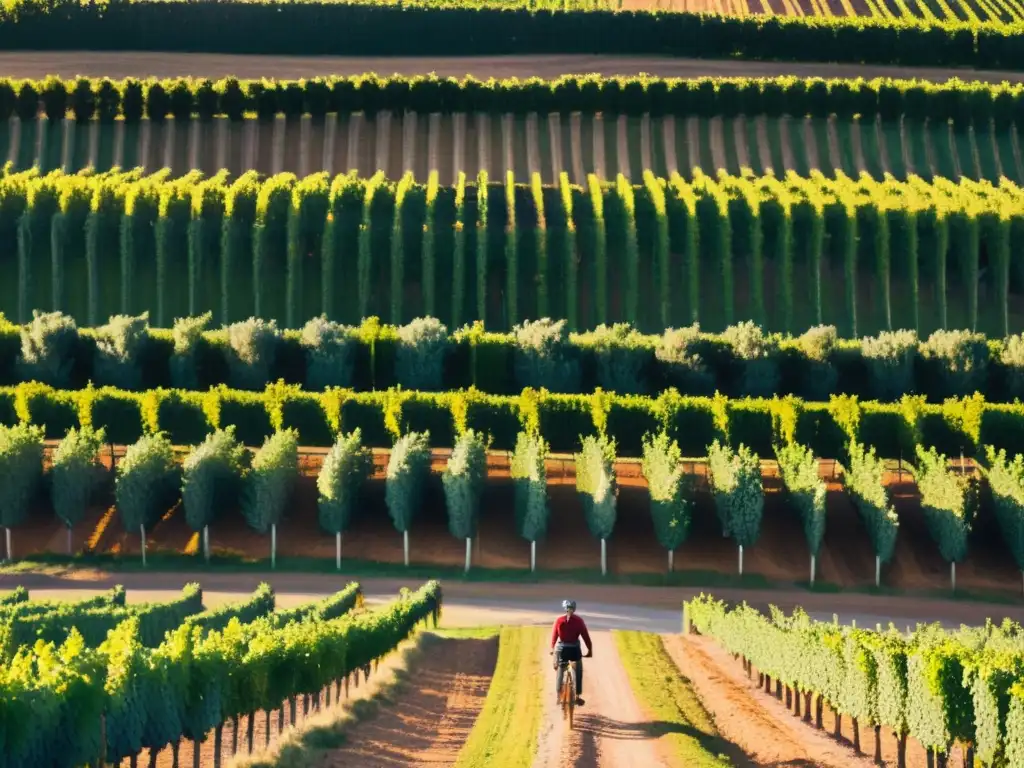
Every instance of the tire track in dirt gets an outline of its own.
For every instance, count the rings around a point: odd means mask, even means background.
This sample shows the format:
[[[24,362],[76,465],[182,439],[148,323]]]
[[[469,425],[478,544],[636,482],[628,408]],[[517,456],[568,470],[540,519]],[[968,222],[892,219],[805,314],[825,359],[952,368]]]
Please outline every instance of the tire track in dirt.
[[[329,752],[318,768],[394,768],[410,766],[453,765],[484,704],[497,660],[498,638],[484,639],[426,639],[422,659],[412,668],[408,686],[401,692],[392,706],[383,707],[371,718],[362,721],[352,732],[344,746]]]
[[[544,691],[545,707],[533,768],[562,768],[567,765],[576,768],[625,768],[629,766],[643,766],[647,768],[667,768],[653,737],[646,729],[647,720],[633,694],[611,633],[602,631],[590,633],[595,642],[595,657],[584,660],[584,680],[583,697],[587,704],[575,710],[573,731],[567,734],[556,700],[553,668],[546,641],[540,649],[543,668],[549,679]]]
[[[777,766],[799,766],[809,768],[867,768],[874,765],[871,760],[832,740],[828,736],[805,725],[774,699],[758,696],[741,673],[738,664],[729,664],[731,657],[708,639],[691,636],[672,635],[663,637],[665,648],[683,675],[687,677],[724,738],[740,747],[749,757],[749,764],[766,768]]]

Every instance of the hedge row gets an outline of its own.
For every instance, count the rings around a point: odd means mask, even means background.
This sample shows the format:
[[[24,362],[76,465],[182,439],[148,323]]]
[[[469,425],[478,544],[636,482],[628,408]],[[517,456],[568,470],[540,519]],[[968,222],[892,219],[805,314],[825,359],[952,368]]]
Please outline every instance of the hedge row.
[[[33,322],[20,326],[0,319],[0,386],[36,381],[57,387],[117,386],[132,390],[179,386],[203,389],[223,385],[256,391],[279,379],[315,392],[334,385],[363,391],[397,386],[412,390],[475,388],[489,394],[512,394],[531,386],[572,394],[601,390],[625,394],[652,394],[673,386],[685,395],[709,395],[719,391],[731,397],[789,395],[818,400],[838,393],[891,402],[905,394],[923,394],[931,403],[980,391],[992,403],[1024,397],[1024,335],[995,340],[965,331],[937,331],[926,340],[906,331],[859,339],[839,339],[834,327],[816,327],[802,335],[768,334],[746,322],[718,334],[670,330],[659,336],[641,334],[626,323],[582,333],[566,333],[565,324],[525,324],[514,333],[485,332],[477,325],[451,333],[431,319],[419,319],[405,326],[382,325],[373,317],[354,327],[338,327],[314,318],[301,330],[281,330],[259,318],[217,330],[202,330],[205,318],[179,318],[175,330],[151,328],[146,321],[113,317],[106,326],[78,329],[71,318],[39,314]],[[183,350],[183,328],[196,330]]]
[[[663,11],[537,10],[524,6],[509,8],[493,2],[465,4],[338,2],[281,3],[245,3],[129,2],[106,5],[37,1],[14,4],[0,16],[0,48],[11,50],[138,50],[272,54],[371,56],[519,55],[549,53],[668,55],[707,58],[733,58],[1015,69],[1024,68],[1024,54],[1018,41],[1024,30],[1020,24],[931,24],[916,20],[851,17],[725,16]]]
[[[22,323],[31,320],[32,308],[63,311],[92,326],[116,311],[132,316],[148,310],[155,325],[169,328],[174,318],[214,313],[222,324],[257,315],[293,328],[316,316],[351,324],[373,315],[399,325],[429,314],[454,329],[478,319],[489,330],[508,330],[531,318],[565,318],[570,331],[625,321],[649,333],[702,321],[707,329],[721,329],[745,317],[768,329],[799,332],[818,324],[835,324],[841,336],[858,337],[863,329],[981,327],[1009,335],[1011,298],[1024,288],[1024,260],[1011,256],[1024,248],[1024,191],[1015,184],[971,181],[850,178],[705,175],[661,179],[646,171],[640,184],[588,178],[586,189],[569,184],[566,173],[552,186],[508,174],[502,183],[491,183],[486,173],[450,187],[417,183],[410,173],[398,181],[321,173],[299,179],[289,173],[263,178],[251,171],[231,181],[225,172],[206,179],[197,172],[172,180],[166,171],[143,177],[141,171],[40,175],[35,170],[0,176],[0,255],[9,279],[0,283],[0,311]],[[182,328],[184,346],[201,329]]]
[[[711,78],[603,77],[599,75],[567,75],[551,80],[444,78],[433,75],[367,75],[317,77],[294,81],[178,78],[160,79],[59,78],[52,75],[43,80],[0,78],[0,119],[35,120],[41,113],[51,120],[62,120],[69,114],[81,124],[95,119],[107,124],[121,117],[127,122],[200,119],[204,123],[220,115],[239,122],[249,115],[268,120],[279,114],[292,119],[306,114],[317,120],[330,113],[362,112],[371,116],[381,111],[447,114],[461,112],[538,114],[580,112],[630,115],[721,116],[753,115],[844,118],[925,119],[986,124],[991,117],[1000,127],[1019,120],[1024,112],[1024,88],[1021,84],[950,81],[941,84],[917,79]]]
[[[907,637],[894,629],[871,631],[811,620],[800,608],[790,617],[773,608],[770,619],[745,605],[731,608],[707,595],[684,603],[684,632],[692,628],[714,639],[738,658],[751,679],[756,668],[758,686],[784,700],[793,713],[822,729],[823,702],[837,714],[836,737],[844,715],[853,718],[854,747],[859,753],[873,726],[873,752],[879,760],[883,729],[892,732],[898,741],[898,765],[905,765],[908,734],[928,751],[928,764],[945,765],[954,744],[960,744],[969,763],[976,757],[983,765],[1018,765],[1024,757],[1020,736],[1024,733],[1020,696],[1024,691],[1024,648],[1021,625],[1006,620],[1000,625],[945,631],[937,624],[919,627]],[[1017,700],[1008,707],[1012,688]],[[819,699],[812,712],[812,697]]]
[[[312,696],[317,705],[323,692],[337,692],[351,674],[393,651],[422,621],[439,616],[442,596],[439,583],[430,581],[413,594],[405,591],[397,600],[376,611],[324,621],[314,618],[277,627],[268,620],[259,620],[223,633],[215,631],[203,636],[198,629],[181,625],[155,650],[140,643],[138,619],[132,618],[113,629],[99,648],[86,648],[77,632],[58,650],[52,643],[36,649],[22,648],[10,665],[0,667],[0,697],[4,701],[5,717],[0,719],[0,742],[8,768],[27,768],[42,765],[71,768],[95,762],[118,763],[127,756],[134,760],[144,748],[155,754],[170,744],[176,757],[182,738],[192,739],[196,752],[213,729],[216,755],[220,755],[223,723],[244,715],[273,711],[289,700],[294,721],[296,696]],[[249,752],[253,747],[253,730],[249,728]]]
[[[563,395],[527,390],[515,397],[484,395],[473,390],[442,393],[409,392],[397,389],[367,394],[335,389],[319,395],[279,383],[258,394],[220,388],[204,393],[157,389],[140,395],[107,388],[68,392],[33,384],[0,389],[0,424],[28,423],[44,425],[47,438],[60,440],[68,429],[82,425],[104,428],[111,443],[130,445],[146,434],[162,430],[175,445],[197,445],[213,430],[234,425],[238,441],[257,447],[278,429],[295,429],[303,446],[331,446],[339,433],[360,429],[365,446],[389,449],[402,434],[429,431],[432,447],[453,447],[456,437],[470,429],[490,435],[492,449],[512,451],[520,430],[542,435],[553,453],[579,453],[582,436],[604,435],[615,440],[619,457],[641,457],[643,436],[666,430],[688,457],[702,457],[716,438],[735,447],[742,443],[762,457],[774,457],[774,444],[797,442],[810,448],[817,457],[843,459],[851,439],[875,449],[880,457],[913,460],[918,443],[950,456],[977,456],[986,444],[1017,454],[1024,443],[1024,405],[990,404],[978,395],[934,405],[910,395],[895,403],[862,402],[851,396],[835,396],[828,402],[806,402],[794,397],[766,399],[731,399],[724,397],[685,397],[670,389],[657,398],[596,393],[592,395]]]
[[[47,643],[63,644],[74,627],[88,646],[98,647],[110,631],[128,619],[138,618],[139,641],[147,648],[155,648],[162,643],[167,632],[177,628],[202,609],[202,591],[197,583],[191,583],[184,588],[180,597],[165,603],[133,604],[128,606],[110,605],[103,607],[83,607],[81,603],[65,603],[41,613],[25,615],[12,615],[0,618],[0,659],[9,664],[20,648],[33,646],[37,639]]]

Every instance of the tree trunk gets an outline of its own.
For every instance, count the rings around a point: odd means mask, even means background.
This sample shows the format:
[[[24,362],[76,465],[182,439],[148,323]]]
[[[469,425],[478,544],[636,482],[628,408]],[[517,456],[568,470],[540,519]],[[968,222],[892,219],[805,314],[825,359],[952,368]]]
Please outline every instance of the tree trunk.
[[[801,713],[801,694],[798,690],[794,689],[793,702],[793,713],[795,717],[800,717]]]
[[[926,760],[927,768],[935,768],[934,751],[930,748],[926,748]]]
[[[271,526],[271,565],[272,569],[276,568],[276,524],[272,523]]]
[[[297,700],[295,696],[291,696],[289,700],[290,720],[290,725],[295,725],[296,719]]]
[[[331,694],[332,684],[328,683],[325,690],[325,707],[329,709],[331,705]]]
[[[148,768],[157,768],[157,761],[159,754],[159,750],[153,749],[151,748],[149,751],[149,755]]]
[[[142,563],[143,567],[146,567],[146,538],[145,525],[140,525],[141,543],[141,547]]]
[[[304,718],[308,716],[310,708],[310,697],[308,693],[304,693],[303,696],[303,716]]]
[[[948,752],[936,752],[936,761],[938,768],[947,768],[948,764]]]
[[[340,532],[336,534],[336,564],[337,570],[341,571],[341,553],[342,539],[342,535]]]
[[[536,569],[536,541],[531,541],[531,572],[534,572]]]
[[[271,732],[271,713],[269,710],[265,712],[265,746],[269,746],[270,742]]]
[[[215,729],[214,744],[214,768],[220,768],[221,764],[221,750],[222,738],[223,724],[218,724]]]
[[[860,736],[859,731],[859,723],[857,717],[851,717],[851,720],[853,732],[853,746],[856,753],[860,754],[861,752]]]
[[[132,754],[129,758],[129,764],[130,768],[138,768],[138,753]]]
[[[874,731],[875,740],[874,759],[876,763],[882,763],[881,738],[881,725],[876,724],[873,729]]]
[[[758,688],[763,688],[765,683],[765,678],[764,674],[759,672],[758,675]]]
[[[67,526],[67,553],[69,556],[73,556],[72,530],[72,526]]]
[[[278,734],[284,731],[285,724],[285,711],[284,704],[282,701],[282,705],[278,711]]]
[[[841,713],[834,713],[835,718],[834,737],[838,739],[841,737],[842,715]]]
[[[601,568],[602,576],[607,575],[607,543],[606,539],[601,539]]]
[[[670,573],[674,571],[674,551],[669,549],[668,554],[668,569]]]
[[[975,760],[975,751],[973,746],[969,746],[964,749],[963,760],[963,768],[974,768]]]
[[[819,695],[817,700],[815,717],[816,723],[816,727],[819,729],[823,729],[823,701],[820,695]]]
[[[203,538],[204,560],[208,565],[210,558],[209,533],[209,526],[204,526],[203,531]]]
[[[743,574],[743,567],[744,559],[743,557],[744,553],[743,546],[739,544],[738,553],[738,572],[741,577]]]
[[[180,741],[180,737],[171,743],[172,755],[172,768],[179,768]]]
[[[906,758],[907,738],[907,734],[903,733],[904,734],[896,734],[898,743],[897,760],[897,768],[906,768]]]
[[[810,690],[804,693],[804,709],[803,718],[804,722],[809,723],[811,722],[812,712],[812,700],[813,694]]]
[[[201,764],[201,760],[202,742],[197,739],[193,739],[193,768],[200,768]]]
[[[403,531],[403,544],[404,560],[404,564],[407,568],[409,565],[409,536],[408,531]]]
[[[232,734],[231,753],[233,758],[237,753],[238,740],[239,720],[237,714],[232,721]]]
[[[252,754],[254,747],[254,740],[255,732],[254,734],[255,713],[249,713],[247,725],[247,748],[248,754]]]
[[[472,543],[472,539],[468,536],[465,541],[466,546],[465,559],[465,573],[469,573],[471,565]]]
[[[775,696],[777,700],[781,701],[783,697],[783,684],[780,680],[776,679]]]
[[[788,710],[792,707],[792,691],[789,685],[785,685],[785,704]]]

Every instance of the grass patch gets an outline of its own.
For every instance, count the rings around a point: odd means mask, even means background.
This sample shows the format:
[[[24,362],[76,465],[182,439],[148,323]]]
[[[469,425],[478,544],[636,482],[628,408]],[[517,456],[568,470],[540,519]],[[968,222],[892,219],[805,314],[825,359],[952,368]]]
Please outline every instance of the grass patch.
[[[732,764],[724,752],[729,744],[718,733],[710,716],[701,704],[686,678],[682,676],[666,651],[660,637],[654,634],[634,631],[613,631],[614,640],[634,692],[640,704],[655,720],[647,724],[647,729],[653,737],[665,740],[670,746],[670,752],[683,766],[726,766]]]
[[[501,630],[497,663],[484,706],[455,763],[456,768],[476,768],[483,766],[498,768],[529,768],[534,759],[541,716],[544,675],[540,667],[539,647],[545,632],[543,628],[506,628]]]
[[[393,705],[414,680],[412,670],[424,653],[441,640],[434,632],[420,631],[411,638],[401,643],[396,651],[401,657],[391,671],[391,679],[381,685],[373,695],[364,699],[357,699],[312,717],[298,728],[289,732],[269,750],[258,754],[239,756],[227,764],[232,768],[306,768],[324,763],[325,752],[342,747],[345,743],[348,731],[354,726],[377,715],[382,708]]]

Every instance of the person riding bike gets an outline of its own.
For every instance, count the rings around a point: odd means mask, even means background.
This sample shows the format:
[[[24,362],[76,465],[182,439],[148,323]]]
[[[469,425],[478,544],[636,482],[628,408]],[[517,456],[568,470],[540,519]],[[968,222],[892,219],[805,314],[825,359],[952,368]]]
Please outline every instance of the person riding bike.
[[[559,661],[574,662],[577,692],[576,706],[584,705],[582,694],[583,674],[580,641],[581,636],[586,643],[588,650],[586,657],[590,658],[593,654],[593,646],[584,620],[576,613],[576,601],[566,600],[561,604],[566,614],[557,618],[552,629],[550,653],[555,655],[554,666],[557,672],[556,679],[556,695],[560,695],[563,681],[564,670]]]

